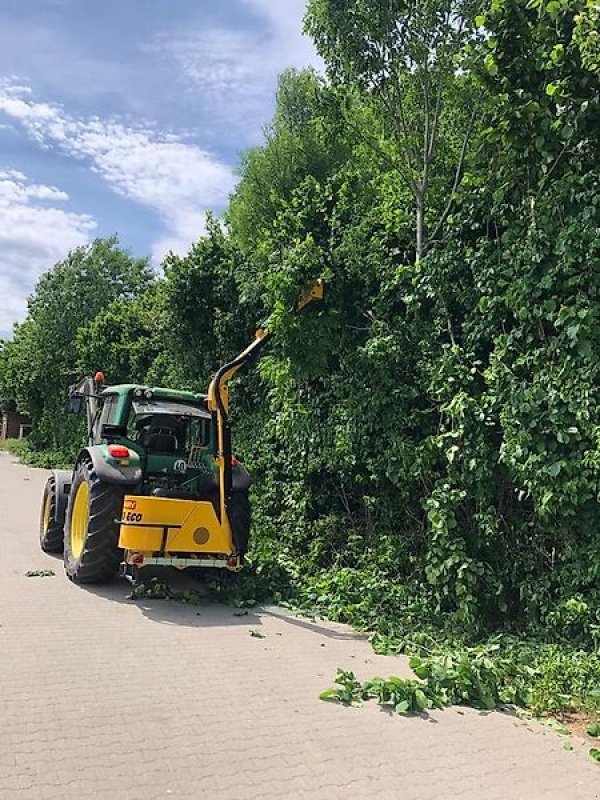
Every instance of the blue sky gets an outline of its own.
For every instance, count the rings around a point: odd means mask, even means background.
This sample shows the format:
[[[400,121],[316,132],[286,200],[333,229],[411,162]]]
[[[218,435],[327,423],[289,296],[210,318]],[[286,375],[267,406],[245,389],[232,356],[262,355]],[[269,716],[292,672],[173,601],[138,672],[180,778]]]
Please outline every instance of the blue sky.
[[[311,42],[300,32],[305,0],[1,0],[0,19],[0,336],[8,334],[14,322],[24,318],[27,298],[39,276],[76,245],[117,232],[123,245],[137,255],[150,255],[156,265],[170,248],[182,254],[202,232],[206,210],[222,211],[235,181],[235,171],[241,152],[262,140],[262,129],[272,116],[277,76],[284,68],[319,64]]]

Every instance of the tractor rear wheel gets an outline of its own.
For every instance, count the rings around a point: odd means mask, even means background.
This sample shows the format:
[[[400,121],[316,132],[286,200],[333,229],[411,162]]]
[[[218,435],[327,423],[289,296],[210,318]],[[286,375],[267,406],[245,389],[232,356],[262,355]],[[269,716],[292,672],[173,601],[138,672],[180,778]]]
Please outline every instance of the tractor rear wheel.
[[[53,475],[47,480],[43,495],[40,519],[39,533],[41,549],[47,553],[63,553],[63,524],[56,521],[57,493],[56,481]]]
[[[120,518],[124,493],[119,487],[102,482],[96,475],[91,461],[85,459],[79,465],[75,474],[70,494],[64,531],[64,556],[65,570],[69,578],[78,583],[87,584],[108,582],[118,574],[123,552],[118,546],[119,526],[115,521]]]
[[[228,503],[228,511],[234,542],[241,556],[245,555],[248,549],[251,521],[251,506],[249,496],[247,491],[234,491]]]

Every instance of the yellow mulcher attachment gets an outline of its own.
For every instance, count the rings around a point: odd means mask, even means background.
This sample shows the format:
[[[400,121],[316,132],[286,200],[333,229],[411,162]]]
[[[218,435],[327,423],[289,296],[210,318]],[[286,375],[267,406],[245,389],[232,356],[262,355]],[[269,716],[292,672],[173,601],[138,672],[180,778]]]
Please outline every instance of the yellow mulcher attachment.
[[[148,496],[125,495],[120,530],[119,547],[125,551],[125,567],[134,572],[136,567],[152,565],[168,565],[183,569],[190,567],[222,567],[232,571],[240,570],[242,556],[236,539],[229,506],[232,490],[232,451],[228,412],[229,406],[228,383],[236,373],[258,355],[270,336],[268,327],[257,329],[253,342],[237,356],[218,370],[211,382],[208,393],[208,407],[216,434],[216,463],[219,480],[219,498],[218,509],[208,500],[204,501]],[[322,281],[315,281],[301,294],[294,310],[299,313],[312,302],[323,298],[324,288]]]

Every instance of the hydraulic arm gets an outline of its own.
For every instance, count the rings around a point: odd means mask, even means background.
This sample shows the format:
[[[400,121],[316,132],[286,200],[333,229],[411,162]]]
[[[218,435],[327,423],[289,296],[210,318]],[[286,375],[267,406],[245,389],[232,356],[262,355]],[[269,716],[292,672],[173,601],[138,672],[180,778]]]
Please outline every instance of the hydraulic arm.
[[[231,361],[220,368],[214,376],[209,387],[208,396],[208,405],[213,417],[213,424],[216,429],[216,461],[219,472],[220,518],[222,525],[229,526],[229,519],[227,511],[232,485],[232,453],[230,427],[228,419],[229,401],[228,384],[231,378],[242,368],[256,358],[266,344],[270,336],[268,326],[257,330],[253,341]],[[319,280],[310,284],[297,300],[294,311],[300,313],[313,302],[322,299],[324,295],[324,283]]]

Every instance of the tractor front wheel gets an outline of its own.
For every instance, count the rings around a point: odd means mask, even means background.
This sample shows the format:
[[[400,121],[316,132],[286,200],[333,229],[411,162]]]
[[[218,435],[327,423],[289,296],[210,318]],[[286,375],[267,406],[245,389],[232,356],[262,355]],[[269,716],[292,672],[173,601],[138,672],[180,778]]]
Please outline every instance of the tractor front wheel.
[[[47,553],[63,553],[63,524],[56,521],[57,493],[56,481],[53,475],[47,481],[43,495],[40,519],[40,527],[39,532],[41,549]]]
[[[118,548],[119,526],[115,521],[119,519],[122,511],[123,493],[119,487],[102,482],[96,475],[91,461],[85,459],[79,465],[75,474],[70,494],[64,531],[64,560],[66,575],[73,581],[84,584],[101,583],[109,581],[117,575],[122,558],[122,550]]]

